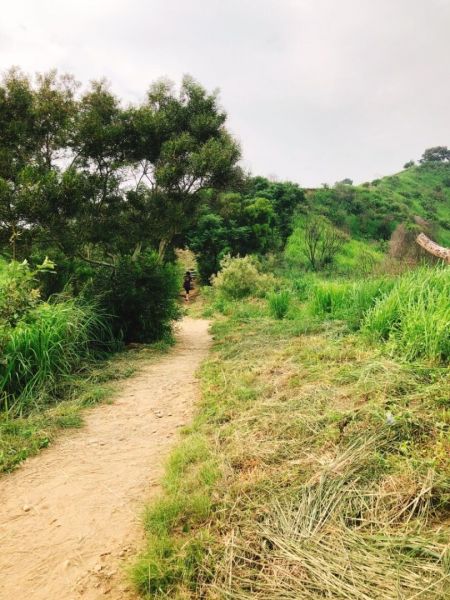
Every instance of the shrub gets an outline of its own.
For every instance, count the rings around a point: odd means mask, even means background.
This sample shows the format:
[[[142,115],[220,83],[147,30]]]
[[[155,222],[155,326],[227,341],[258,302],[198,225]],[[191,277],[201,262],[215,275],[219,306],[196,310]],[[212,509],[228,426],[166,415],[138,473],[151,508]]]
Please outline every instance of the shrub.
[[[52,270],[54,266],[47,258],[45,261],[34,270],[30,269],[28,263],[25,261],[21,263],[14,261],[7,263],[1,260],[0,267],[0,322],[12,326],[26,313],[40,302],[40,292],[37,285],[36,276],[40,273]]]
[[[329,221],[323,217],[313,217],[306,220],[303,231],[303,252],[311,269],[315,271],[320,270],[332,264],[344,244],[346,238],[343,233],[331,225]]]
[[[170,263],[161,263],[155,252],[149,252],[136,256],[124,256],[120,258],[114,273],[106,270],[102,271],[93,282],[91,287],[85,293],[94,294],[104,311],[111,316],[114,335],[126,342],[151,342],[161,339],[170,334],[172,321],[179,317],[178,298],[180,290],[181,274],[176,266]]]
[[[275,284],[274,276],[261,273],[259,264],[255,257],[250,256],[233,258],[227,255],[221,262],[221,271],[212,279],[212,283],[215,289],[226,298],[234,300],[243,298],[250,295],[261,296],[269,289],[273,288]]]
[[[400,352],[408,360],[423,358],[439,362],[447,362],[450,358],[450,269],[437,267],[433,269],[422,268],[405,274],[397,282],[389,294],[379,299],[365,317],[363,329],[370,337],[379,340],[389,340],[394,352]]]
[[[277,319],[282,319],[286,316],[290,306],[291,298],[289,291],[285,290],[281,290],[283,291],[270,293],[268,296],[269,313],[270,311],[271,316]]]

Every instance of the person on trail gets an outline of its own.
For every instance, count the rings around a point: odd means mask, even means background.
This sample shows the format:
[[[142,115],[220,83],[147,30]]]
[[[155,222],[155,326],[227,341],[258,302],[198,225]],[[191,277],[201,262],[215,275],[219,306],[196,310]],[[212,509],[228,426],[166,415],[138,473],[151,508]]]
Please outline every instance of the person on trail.
[[[189,303],[189,295],[190,291],[192,288],[192,276],[190,272],[191,271],[186,271],[184,278],[183,285],[184,291],[185,289],[185,301]]]

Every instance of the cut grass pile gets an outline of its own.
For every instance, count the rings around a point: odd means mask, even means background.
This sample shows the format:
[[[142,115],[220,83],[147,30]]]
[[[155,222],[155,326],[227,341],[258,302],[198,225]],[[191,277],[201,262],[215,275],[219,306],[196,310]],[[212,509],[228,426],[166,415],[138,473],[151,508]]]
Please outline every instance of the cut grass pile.
[[[450,431],[449,370],[438,361],[405,360],[404,355],[390,355],[383,344],[368,345],[365,336],[351,331],[346,322],[314,319],[305,307],[297,307],[282,321],[270,317],[265,301],[227,302],[216,316],[213,331],[215,342],[212,355],[201,371],[203,395],[196,418],[171,460],[182,467],[176,472],[170,462],[163,498],[149,508],[146,521],[150,544],[132,574],[137,589],[147,598],[262,598],[410,599],[414,598],[443,599],[450,597]],[[214,475],[208,479],[201,476],[213,466]]]

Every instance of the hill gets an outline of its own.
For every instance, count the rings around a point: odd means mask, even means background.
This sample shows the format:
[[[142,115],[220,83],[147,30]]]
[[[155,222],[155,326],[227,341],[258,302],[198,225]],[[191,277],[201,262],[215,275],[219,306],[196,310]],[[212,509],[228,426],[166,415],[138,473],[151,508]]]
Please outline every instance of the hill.
[[[412,166],[394,175],[381,178],[355,186],[344,183],[337,183],[332,187],[325,186],[321,189],[311,190],[306,193],[308,208],[327,217],[336,225],[345,230],[355,239],[388,239],[399,223],[413,223],[416,216],[427,220],[430,224],[436,241],[444,245],[450,245],[450,162],[426,163],[416,166]]]

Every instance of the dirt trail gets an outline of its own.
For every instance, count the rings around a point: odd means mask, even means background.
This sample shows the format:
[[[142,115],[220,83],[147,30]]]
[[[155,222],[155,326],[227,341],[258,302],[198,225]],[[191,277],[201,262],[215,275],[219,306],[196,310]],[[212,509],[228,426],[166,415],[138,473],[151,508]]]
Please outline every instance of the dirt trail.
[[[210,340],[206,321],[185,318],[179,327],[177,345],[168,355],[144,368],[137,376],[120,384],[121,389],[113,404],[99,406],[86,414],[86,426],[78,432],[70,432],[40,455],[30,459],[17,471],[0,479],[0,600],[92,600],[97,599],[128,600],[135,597],[127,587],[122,567],[142,543],[142,530],[139,520],[143,504],[158,488],[165,456],[176,438],[177,428],[189,421],[197,389],[195,371],[207,352]]]

